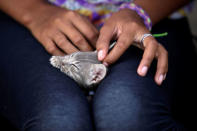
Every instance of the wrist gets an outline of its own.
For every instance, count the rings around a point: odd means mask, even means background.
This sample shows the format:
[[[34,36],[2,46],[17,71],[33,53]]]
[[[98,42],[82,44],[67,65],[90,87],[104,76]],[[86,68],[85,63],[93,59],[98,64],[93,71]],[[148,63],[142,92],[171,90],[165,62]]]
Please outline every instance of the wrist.
[[[149,15],[144,11],[146,10],[143,10],[143,8],[136,4],[132,2],[127,2],[129,3],[124,3],[121,5],[119,9],[121,10],[124,9],[128,9],[133,11],[137,13],[138,16],[142,19],[144,24],[148,30],[151,30],[152,26],[152,22]]]
[[[139,0],[135,0],[132,2],[142,7],[149,15],[152,22],[152,26],[153,25],[158,22],[157,21],[156,19],[158,18],[155,18],[155,13],[157,12],[153,11],[153,8],[155,8],[155,6],[153,2],[155,1],[153,0],[154,1],[149,2],[151,1]],[[152,2],[152,4],[150,3]]]
[[[50,7],[53,6],[48,3],[44,1],[38,1],[34,3],[33,3],[29,6],[27,6],[25,11],[24,12],[21,16],[20,20],[21,20],[20,22],[26,27],[30,29],[31,29],[34,24],[40,19],[42,18],[45,11],[46,10],[48,10],[46,9]]]

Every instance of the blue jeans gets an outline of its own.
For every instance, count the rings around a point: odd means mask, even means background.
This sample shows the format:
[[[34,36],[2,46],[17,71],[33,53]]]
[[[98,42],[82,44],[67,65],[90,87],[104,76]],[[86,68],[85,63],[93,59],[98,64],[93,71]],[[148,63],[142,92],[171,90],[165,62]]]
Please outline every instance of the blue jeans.
[[[94,130],[101,131],[164,131],[186,130],[188,124],[190,119],[185,119],[188,115],[190,111],[191,95],[189,91],[195,86],[190,85],[192,79],[189,79],[187,75],[192,67],[192,63],[195,58],[190,34],[186,19],[175,21],[165,20],[154,27],[153,32],[161,33],[167,31],[170,36],[158,39],[166,48],[169,52],[169,72],[167,78],[161,87],[157,86],[154,81],[156,61],[154,61],[146,77],[141,77],[137,75],[136,71],[142,56],[143,51],[131,46],[118,61],[118,62],[110,67],[107,77],[101,83],[98,87],[92,102],[88,102],[83,92],[75,82],[67,76],[49,64],[49,60],[50,56],[28,30],[1,12],[0,17],[0,113],[11,122],[14,126],[23,131],[90,131]]]

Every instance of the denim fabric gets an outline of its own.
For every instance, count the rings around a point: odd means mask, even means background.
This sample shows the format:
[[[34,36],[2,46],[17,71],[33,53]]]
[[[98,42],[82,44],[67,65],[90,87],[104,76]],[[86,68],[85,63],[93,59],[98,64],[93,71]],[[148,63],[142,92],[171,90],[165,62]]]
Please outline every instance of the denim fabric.
[[[141,77],[137,75],[136,71],[142,56],[142,51],[134,47],[130,47],[120,59],[117,63],[111,66],[107,76],[98,87],[92,102],[88,102],[85,95],[78,85],[73,80],[50,65],[49,62],[50,55],[44,49],[33,37],[29,31],[4,14],[0,13],[0,114],[7,118],[10,122],[20,130],[24,131],[93,131],[91,130],[103,131],[178,131],[186,130],[184,126],[188,126],[192,117],[191,114],[193,95],[191,90],[196,86],[192,85],[193,79],[189,76],[192,70],[194,73],[194,62],[196,58],[193,51],[194,49],[186,19],[183,19],[175,21],[165,20],[154,27],[153,32],[161,33],[166,31],[170,33],[168,37],[158,39],[166,48],[169,52],[169,72],[162,86],[157,86],[154,81],[154,76],[156,65],[156,61],[154,61],[146,77]]]

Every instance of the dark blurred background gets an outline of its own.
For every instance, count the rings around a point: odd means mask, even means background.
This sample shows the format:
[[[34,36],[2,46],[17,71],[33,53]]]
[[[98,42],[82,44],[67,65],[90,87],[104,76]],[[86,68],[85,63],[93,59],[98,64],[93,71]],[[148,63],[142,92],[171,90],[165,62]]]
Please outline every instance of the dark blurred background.
[[[192,32],[192,33],[194,36],[194,41],[196,49],[197,52],[197,2],[194,3],[194,8],[192,13],[188,15],[190,25]]]

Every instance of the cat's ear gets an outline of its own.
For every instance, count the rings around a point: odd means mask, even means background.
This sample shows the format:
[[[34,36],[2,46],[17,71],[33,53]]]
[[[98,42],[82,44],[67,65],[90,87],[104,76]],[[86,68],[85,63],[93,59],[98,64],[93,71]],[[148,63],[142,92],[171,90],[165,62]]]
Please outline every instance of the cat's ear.
[[[61,56],[52,56],[50,59],[50,61],[51,65],[52,65],[57,68],[60,68],[62,64],[63,57]]]
[[[92,64],[91,71],[91,75],[90,73],[91,78],[90,83],[93,84],[98,84],[103,78],[104,80],[105,75],[106,77],[107,70],[106,66],[102,64]]]

